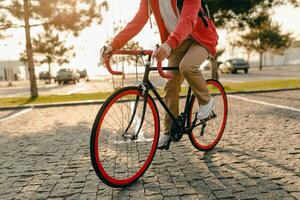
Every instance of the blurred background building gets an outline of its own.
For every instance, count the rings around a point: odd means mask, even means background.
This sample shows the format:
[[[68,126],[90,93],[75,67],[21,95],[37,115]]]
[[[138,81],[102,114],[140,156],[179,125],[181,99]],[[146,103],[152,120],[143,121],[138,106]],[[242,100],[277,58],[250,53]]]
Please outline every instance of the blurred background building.
[[[300,64],[300,40],[297,40],[292,43],[291,47],[287,49],[281,54],[276,54],[269,52],[268,52],[264,55],[263,62],[264,66],[276,66],[291,65],[295,65]]]
[[[0,61],[0,81],[13,81],[24,80],[28,80],[28,70],[25,63],[18,61]]]

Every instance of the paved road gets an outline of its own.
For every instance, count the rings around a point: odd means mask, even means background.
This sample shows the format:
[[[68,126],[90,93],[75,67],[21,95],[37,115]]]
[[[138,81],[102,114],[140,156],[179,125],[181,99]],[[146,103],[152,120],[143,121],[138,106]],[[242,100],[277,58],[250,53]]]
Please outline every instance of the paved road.
[[[125,189],[112,189],[100,182],[92,169],[89,156],[89,139],[92,123],[100,106],[82,106],[26,110],[21,113],[14,111],[0,111],[0,199],[101,199],[236,199],[300,199],[300,91],[295,91],[233,96],[229,97],[229,119],[226,131],[221,141],[213,151],[207,153],[199,152],[192,147],[186,136],[181,142],[172,145],[170,151],[157,151],[154,161],[143,177],[134,185]]]
[[[58,86],[57,84],[50,84],[46,85],[43,81],[38,81],[39,91],[41,95],[48,95],[59,94],[57,95],[80,93],[86,93],[104,91],[109,91],[113,90],[113,86],[111,81],[111,77],[94,77],[92,82],[88,82],[82,81],[76,85],[70,84]],[[266,68],[262,72],[255,68],[250,70],[249,74],[246,75],[242,73],[236,74],[221,74],[219,79],[223,82],[229,82],[238,83],[250,81],[270,80],[287,79],[295,79],[300,77],[300,66],[291,66],[293,67],[275,68]],[[0,82],[0,98],[6,97],[25,96],[30,96],[29,89],[29,82],[15,82],[13,87],[6,87],[7,83]],[[163,87],[165,83],[165,80],[161,78],[156,74],[154,74],[151,79],[157,85],[155,86]],[[130,75],[132,76],[127,76],[126,85],[136,85],[137,83],[135,80],[135,75]],[[203,71],[206,78],[210,77],[210,71]],[[186,81],[184,85],[187,85]],[[141,81],[141,74],[140,79]]]

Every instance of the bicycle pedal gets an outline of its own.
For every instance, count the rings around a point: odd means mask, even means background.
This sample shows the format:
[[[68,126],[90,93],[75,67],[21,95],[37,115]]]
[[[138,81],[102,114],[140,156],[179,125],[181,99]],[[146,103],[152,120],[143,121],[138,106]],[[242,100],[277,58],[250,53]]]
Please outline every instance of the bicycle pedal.
[[[204,123],[216,117],[215,113],[213,112],[206,118],[199,121],[202,123]]]

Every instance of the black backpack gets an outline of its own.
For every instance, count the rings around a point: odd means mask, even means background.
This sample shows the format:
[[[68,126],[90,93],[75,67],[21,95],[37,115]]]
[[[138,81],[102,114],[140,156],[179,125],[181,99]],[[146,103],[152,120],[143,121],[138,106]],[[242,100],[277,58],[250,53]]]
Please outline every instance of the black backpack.
[[[209,26],[208,22],[206,18],[210,18],[210,14],[208,6],[208,4],[207,0],[201,0],[202,10],[199,11],[198,15],[203,21],[203,22],[207,28]],[[180,12],[182,9],[184,0],[177,0],[177,6]]]

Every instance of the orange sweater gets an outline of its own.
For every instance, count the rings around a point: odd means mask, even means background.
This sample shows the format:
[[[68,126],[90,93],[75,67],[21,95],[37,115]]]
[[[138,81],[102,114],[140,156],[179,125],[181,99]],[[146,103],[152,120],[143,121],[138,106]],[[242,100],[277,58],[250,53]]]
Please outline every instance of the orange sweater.
[[[153,13],[155,18],[158,25],[159,30],[162,43],[167,42],[173,49],[179,46],[185,38],[186,38],[190,35],[200,44],[207,48],[214,57],[216,54],[216,48],[218,41],[218,37],[214,23],[209,19],[207,19],[209,26],[205,27],[204,23],[200,17],[198,17],[198,12],[200,8],[202,8],[200,0],[185,0],[181,11],[179,20],[173,33],[168,33],[163,20],[160,13],[159,0],[141,0],[140,4],[139,9],[135,16],[127,25],[114,39],[111,45],[114,49],[119,49],[123,47],[127,42],[139,33],[147,22],[149,18],[149,8]],[[171,0],[173,9],[177,15],[176,6],[176,0]],[[150,8],[148,7],[150,4]]]

